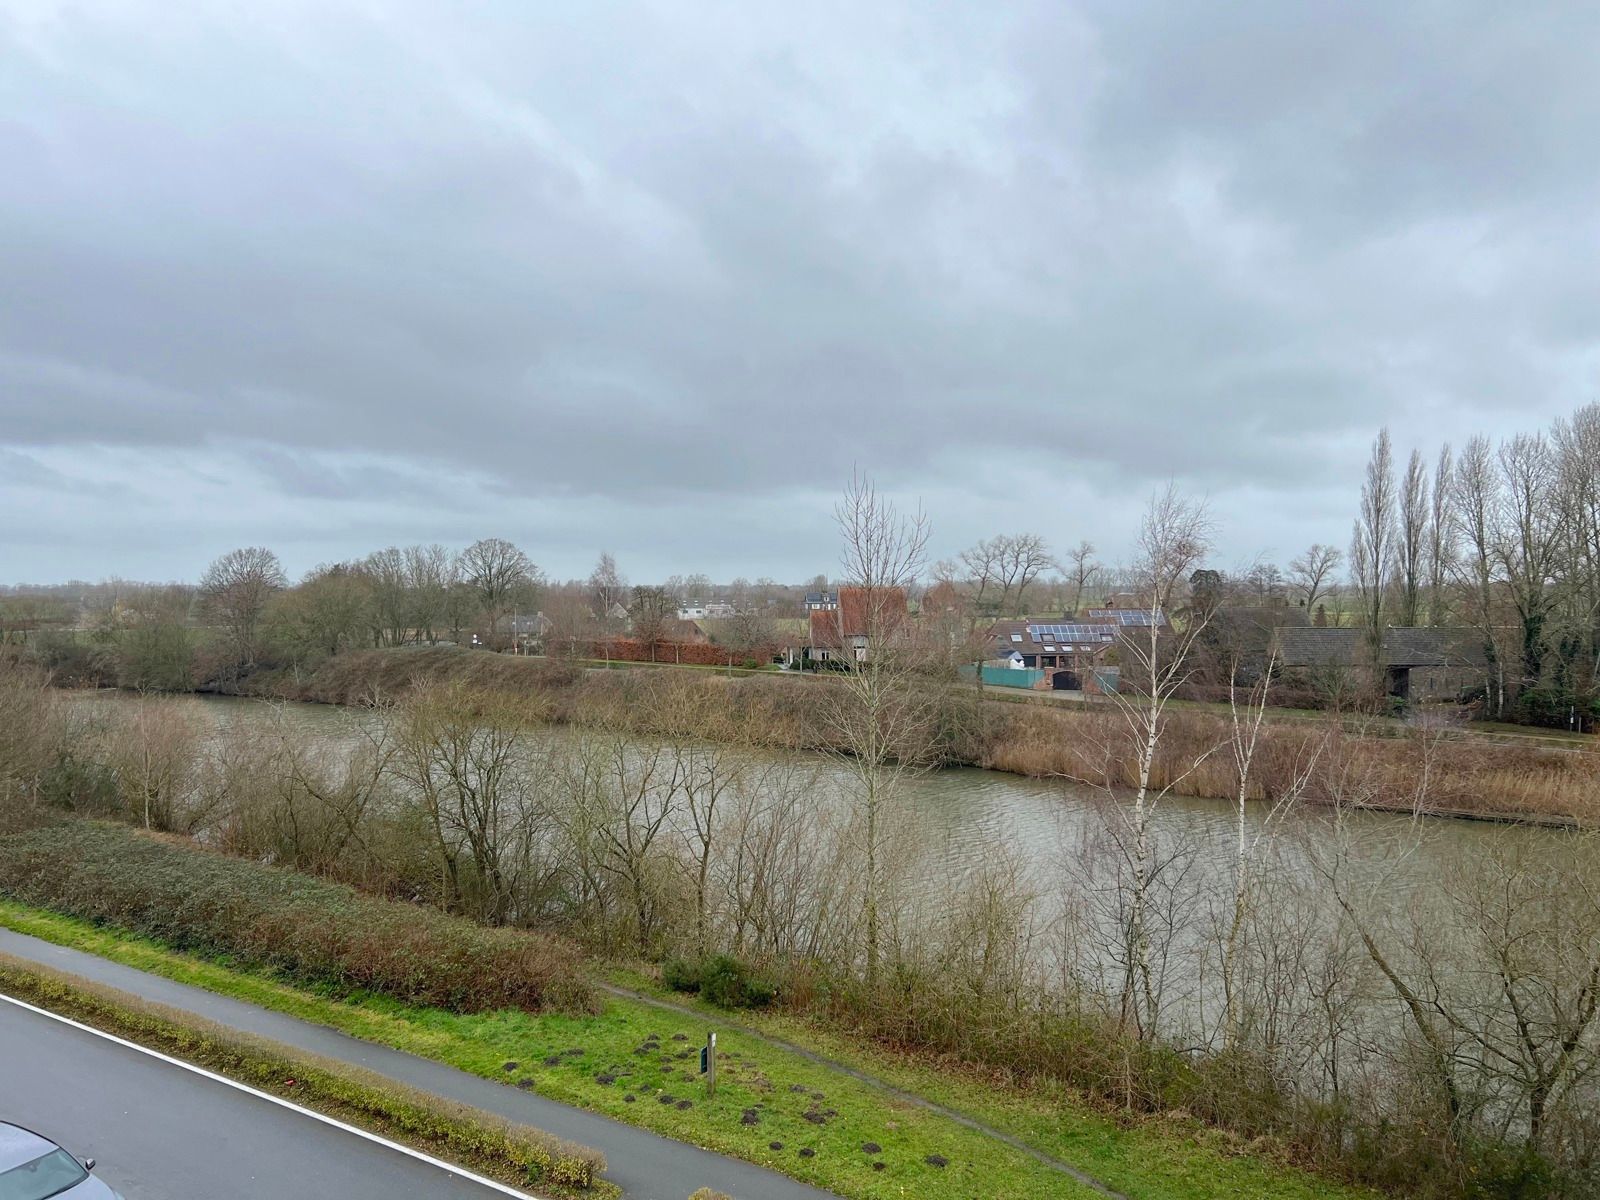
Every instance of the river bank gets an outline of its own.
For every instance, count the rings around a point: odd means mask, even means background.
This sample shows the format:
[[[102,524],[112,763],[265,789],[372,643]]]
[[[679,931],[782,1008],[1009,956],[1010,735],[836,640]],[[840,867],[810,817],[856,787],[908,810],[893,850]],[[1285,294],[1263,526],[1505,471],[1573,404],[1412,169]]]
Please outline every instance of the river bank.
[[[1155,1113],[1180,1108],[1239,1137],[1281,1136],[1292,1157],[1412,1195],[1423,1191],[1415,1165],[1447,1155],[1458,1175],[1501,1170],[1500,1110],[1465,1131],[1439,1116],[1428,1074],[1417,1072],[1405,1005],[1389,1000],[1375,954],[1393,971],[1462,985],[1450,1004],[1481,1004],[1482,939],[1502,927],[1491,906],[1512,887],[1518,914],[1551,929],[1587,929],[1580,881],[1593,870],[1592,842],[1569,834],[1312,807],[1266,829],[1267,805],[1248,810],[1252,883],[1243,902],[1234,891],[1235,811],[1228,801],[1169,796],[1151,821],[1157,863],[1145,897],[1158,919],[1150,1026],[1130,1028],[1125,1013],[1129,880],[1119,797],[1096,785],[955,766],[907,778],[881,813],[876,877],[885,969],[864,979],[860,799],[848,761],[751,743],[778,730],[803,752],[816,729],[783,705],[814,700],[822,681],[759,690],[654,671],[530,679],[554,666],[481,657],[455,657],[449,671],[508,672],[510,682],[412,672],[394,688],[335,697],[355,706],[105,694],[54,704],[68,756],[43,777],[42,798],[140,823],[147,812],[247,861],[279,863],[466,915],[550,925],[609,957],[634,951],[680,981],[683,955],[733,954],[773,984],[785,1015],[886,1048],[901,1048],[1035,1086],[1054,1079],[1119,1109]],[[987,717],[970,692],[951,695],[949,744],[977,743]],[[1521,967],[1535,985],[1567,986],[1582,968],[1552,951]],[[151,808],[152,763],[190,764],[179,792]],[[1332,787],[1351,798],[1362,770],[1324,750]],[[476,850],[471,803],[492,794],[493,842]],[[1240,956],[1227,959],[1228,913],[1241,917]],[[1427,741],[1422,765],[1438,767],[1439,744]],[[1239,995],[1237,1026],[1226,1022],[1228,994]],[[1435,1194],[1456,1196],[1460,1180],[1443,1179]],[[1465,1065],[1451,1086],[1477,1087]]]
[[[223,694],[346,705],[365,705],[402,694],[420,682],[455,683],[536,697],[542,718],[557,723],[605,725],[649,735],[694,732],[708,738],[793,750],[837,749],[817,700],[828,679],[672,670],[593,671],[557,660],[524,658],[438,646],[365,651],[335,656],[314,670],[261,672],[209,688]],[[1600,822],[1600,750],[1502,744],[1429,728],[1397,732],[1391,723],[1363,725],[1347,716],[1323,721],[1266,722],[1249,792],[1253,799],[1276,798],[1310,768],[1303,798],[1312,803],[1471,819],[1588,828]],[[962,687],[942,699],[944,765],[978,767],[1039,779],[1066,779],[1094,787],[1127,787],[1134,781],[1122,715],[1112,707],[1023,704],[999,700],[979,705],[976,690]],[[1196,799],[1232,800],[1239,782],[1231,754],[1216,752],[1230,740],[1229,721],[1216,713],[1173,711],[1154,767],[1153,786]]]

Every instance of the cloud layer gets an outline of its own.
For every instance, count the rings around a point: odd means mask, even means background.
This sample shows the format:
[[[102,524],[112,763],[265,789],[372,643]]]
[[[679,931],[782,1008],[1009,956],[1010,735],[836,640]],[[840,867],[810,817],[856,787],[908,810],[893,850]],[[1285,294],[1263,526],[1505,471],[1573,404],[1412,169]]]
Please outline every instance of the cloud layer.
[[[1593,130],[1600,115],[1600,17],[1590,8],[1234,5],[1228,12],[1119,3],[991,7],[562,5],[166,5],[25,3],[0,14],[0,464],[0,578],[197,575],[209,558],[241,541],[279,546],[294,569],[397,541],[512,536],[557,575],[583,573],[603,546],[636,578],[690,571],[803,578],[834,565],[829,498],[856,463],[931,512],[940,554],[1003,528],[1121,548],[1144,494],[1167,477],[1212,497],[1232,558],[1345,537],[1366,443],[1387,422],[1402,446],[1531,426],[1594,397],[1600,293]]]

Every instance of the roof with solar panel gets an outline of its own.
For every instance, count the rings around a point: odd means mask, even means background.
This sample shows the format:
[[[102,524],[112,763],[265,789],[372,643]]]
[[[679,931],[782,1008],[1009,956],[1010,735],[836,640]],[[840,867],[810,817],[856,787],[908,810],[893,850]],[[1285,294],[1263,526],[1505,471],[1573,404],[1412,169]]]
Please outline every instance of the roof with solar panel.
[[[1030,624],[1026,628],[1032,642],[1069,643],[1101,643],[1114,641],[1117,629],[1112,625],[1079,623]]]
[[[1145,609],[1102,609],[1088,609],[1085,615],[1092,621],[1112,623],[1120,627],[1149,627],[1153,624],[1163,626],[1168,623],[1164,612],[1157,611],[1153,619],[1151,613]]]

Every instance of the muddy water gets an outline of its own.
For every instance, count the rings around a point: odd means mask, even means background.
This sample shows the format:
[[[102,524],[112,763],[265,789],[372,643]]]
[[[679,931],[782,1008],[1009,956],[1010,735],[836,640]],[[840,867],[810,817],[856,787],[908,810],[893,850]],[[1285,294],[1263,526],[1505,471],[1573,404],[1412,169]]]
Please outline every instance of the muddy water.
[[[1101,791],[1069,782],[1033,779],[1002,772],[967,767],[943,769],[905,781],[899,799],[912,821],[925,869],[957,877],[1001,854],[1022,865],[1040,892],[1051,892],[1062,875],[1081,875],[1107,829],[1117,827],[1116,808]],[[1398,813],[1360,813],[1346,819],[1351,868],[1399,898],[1438,879],[1444,869],[1483,854],[1503,839],[1536,839],[1554,836],[1545,830],[1449,819],[1419,822]],[[1168,847],[1181,848],[1190,888],[1198,893],[1207,879],[1223,882],[1232,870],[1238,835],[1236,812],[1228,802],[1175,796],[1162,799],[1154,810],[1155,830]],[[366,719],[362,711],[317,704],[263,702],[232,697],[198,696],[183,699],[211,724],[303,728],[308,735],[337,738],[352,736],[353,723]],[[1308,878],[1315,874],[1315,851],[1329,842],[1330,824],[1325,812],[1310,810],[1273,828],[1270,870]],[[813,757],[820,774],[819,796],[843,803],[844,778],[839,765]],[[1247,816],[1247,837],[1256,838],[1264,813],[1255,807]],[[125,703],[126,693],[99,693],[85,703]],[[560,727],[529,734],[543,739],[568,736]]]

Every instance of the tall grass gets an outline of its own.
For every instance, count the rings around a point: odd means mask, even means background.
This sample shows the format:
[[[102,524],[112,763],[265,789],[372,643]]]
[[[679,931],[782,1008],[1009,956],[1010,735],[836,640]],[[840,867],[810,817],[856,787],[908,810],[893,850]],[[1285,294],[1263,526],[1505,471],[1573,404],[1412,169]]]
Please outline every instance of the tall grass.
[[[1265,727],[1251,791],[1257,800],[1279,795],[1313,754],[1322,761],[1305,796],[1309,801],[1452,815],[1565,818],[1587,826],[1600,823],[1600,750],[1545,748],[1498,744],[1420,729],[1397,736],[1387,730],[1353,731],[1331,718],[1326,722],[1269,722]],[[1120,717],[1105,707],[1059,710],[1015,705],[988,721],[977,765],[1031,776],[1072,778],[1096,783],[1131,784],[1130,762],[1118,751]],[[1181,710],[1170,717],[1154,768],[1153,786],[1201,798],[1233,798],[1238,781],[1230,754],[1214,754],[1195,764],[1210,749],[1227,744],[1230,729],[1224,717]]]

